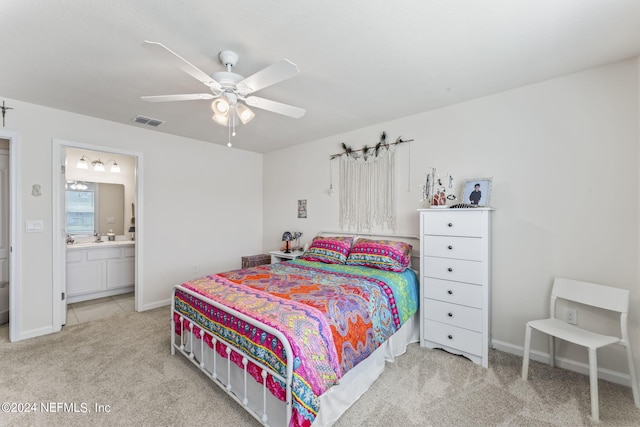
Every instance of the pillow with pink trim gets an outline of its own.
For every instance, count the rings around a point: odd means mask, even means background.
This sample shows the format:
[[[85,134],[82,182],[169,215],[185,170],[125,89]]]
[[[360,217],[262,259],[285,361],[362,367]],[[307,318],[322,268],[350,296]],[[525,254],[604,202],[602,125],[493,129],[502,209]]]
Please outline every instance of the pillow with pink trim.
[[[354,266],[363,266],[388,271],[401,272],[410,266],[411,262],[412,246],[405,242],[382,240],[358,239],[351,249],[346,264]]]
[[[299,259],[326,263],[331,264],[344,264],[346,261],[350,251],[353,241],[353,237],[332,237],[316,236],[313,240],[310,246]]]

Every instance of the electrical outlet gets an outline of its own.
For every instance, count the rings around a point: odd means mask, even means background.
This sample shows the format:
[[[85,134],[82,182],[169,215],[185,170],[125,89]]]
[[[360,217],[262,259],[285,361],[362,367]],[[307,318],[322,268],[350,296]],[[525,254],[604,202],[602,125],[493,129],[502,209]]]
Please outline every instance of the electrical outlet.
[[[565,316],[565,320],[567,323],[574,324],[574,326],[577,322],[577,310],[572,308],[565,308],[564,311]]]

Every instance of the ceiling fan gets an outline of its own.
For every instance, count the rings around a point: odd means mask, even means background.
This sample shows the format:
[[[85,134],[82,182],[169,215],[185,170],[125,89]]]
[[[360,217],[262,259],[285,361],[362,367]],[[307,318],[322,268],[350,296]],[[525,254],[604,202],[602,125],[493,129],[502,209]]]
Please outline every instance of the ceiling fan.
[[[141,99],[150,102],[164,102],[198,100],[214,100],[211,105],[214,114],[212,118],[217,123],[224,126],[236,126],[236,117],[244,124],[248,123],[255,115],[248,106],[254,107],[294,118],[301,118],[307,112],[301,108],[256,96],[249,95],[259,90],[275,84],[299,74],[298,67],[293,63],[285,59],[279,61],[246,78],[232,71],[238,60],[238,55],[234,52],[225,50],[219,53],[219,58],[222,64],[226,67],[226,71],[214,72],[211,77],[161,43],[150,41],[145,41],[151,48],[157,51],[171,61],[179,68],[209,88],[211,93],[202,93],[148,96],[142,96]]]

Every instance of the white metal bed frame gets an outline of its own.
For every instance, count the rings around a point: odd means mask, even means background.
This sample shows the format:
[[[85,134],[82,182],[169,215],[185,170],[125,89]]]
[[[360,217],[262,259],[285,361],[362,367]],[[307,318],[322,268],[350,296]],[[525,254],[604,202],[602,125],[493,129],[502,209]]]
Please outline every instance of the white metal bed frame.
[[[289,426],[292,415],[292,400],[293,354],[290,344],[282,332],[226,306],[180,286],[175,286],[172,294],[171,327],[171,354],[175,355],[176,351],[185,356],[217,385],[237,402],[258,421],[264,425],[279,425]],[[175,294],[177,290],[191,295],[253,326],[258,329],[274,336],[283,344],[286,357],[286,376],[281,375],[224,339],[220,339],[199,325],[195,325],[191,320],[175,309]],[[266,383],[269,375],[286,384],[286,397],[284,402],[274,397],[268,389]],[[362,233],[354,237],[380,238],[395,240],[419,240],[416,236],[402,235],[368,234]],[[247,371],[249,361],[261,369],[262,384],[257,383]],[[231,351],[241,355],[243,368],[239,368],[231,359]],[[220,356],[215,350],[218,341],[226,345],[226,358]],[[321,232],[320,235],[354,235],[350,233],[339,232]],[[213,349],[208,348],[204,341],[205,335],[210,337],[213,344]],[[180,336],[176,334],[175,314],[179,317]],[[344,411],[360,397],[361,393],[353,397],[353,401],[345,405]],[[193,326],[198,326],[200,335],[199,339],[193,334]],[[412,258],[412,266],[420,264],[414,261],[418,256],[414,254]],[[185,318],[189,323],[188,331],[184,326]],[[381,372],[375,375],[376,379]]]
[[[271,393],[267,388],[266,381],[269,374],[286,384],[285,415],[286,426],[290,422],[292,411],[292,394],[293,362],[293,353],[287,338],[279,331],[237,311],[185,288],[178,286],[174,288],[172,302],[171,341],[171,354],[175,356],[176,350],[189,359],[217,385],[239,403],[255,418],[264,425],[269,425],[267,398]],[[229,342],[218,338],[180,313],[175,308],[175,294],[178,289],[199,299],[255,327],[276,337],[283,345],[286,357],[286,378],[268,367]],[[262,410],[260,411],[255,402],[249,399],[250,395],[255,393],[249,384],[255,384],[253,377],[248,377],[247,368],[249,360],[261,369],[262,382]],[[239,369],[231,358],[231,351],[241,355],[243,366],[241,384],[237,384],[233,375]],[[220,358],[215,350],[217,342],[222,342],[226,347],[227,358]],[[203,345],[205,336],[210,336],[214,348],[209,350],[207,345]],[[178,339],[176,332],[176,326],[175,317],[176,313],[181,321],[179,325],[181,333]],[[193,331],[194,324],[200,329],[200,339],[195,338]],[[188,321],[190,331],[184,328],[184,319]],[[223,365],[222,370],[226,368],[226,372],[221,372],[218,365]],[[208,350],[211,354],[206,358],[204,352]]]

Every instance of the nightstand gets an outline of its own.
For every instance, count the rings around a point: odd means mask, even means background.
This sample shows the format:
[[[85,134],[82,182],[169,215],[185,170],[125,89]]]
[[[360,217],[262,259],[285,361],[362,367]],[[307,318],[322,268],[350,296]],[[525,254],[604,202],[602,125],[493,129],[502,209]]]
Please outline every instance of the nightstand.
[[[286,253],[282,251],[270,251],[271,259],[271,264],[279,263],[279,262],[296,259],[297,258],[303,254],[303,251],[293,251],[289,253]]]

